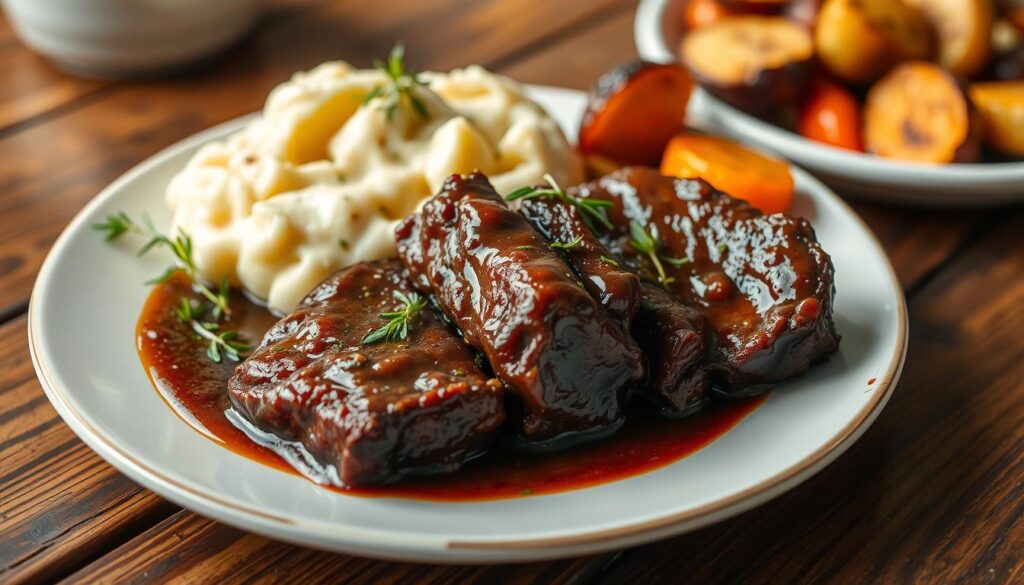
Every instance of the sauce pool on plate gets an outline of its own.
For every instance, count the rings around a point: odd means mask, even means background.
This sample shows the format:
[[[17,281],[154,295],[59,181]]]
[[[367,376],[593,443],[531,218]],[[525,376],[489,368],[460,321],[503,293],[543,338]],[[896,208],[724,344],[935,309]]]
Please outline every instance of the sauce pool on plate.
[[[552,454],[534,455],[499,452],[485,455],[453,474],[406,478],[396,483],[371,487],[349,488],[330,485],[330,471],[317,464],[299,444],[272,437],[248,425],[232,410],[225,391],[236,362],[213,363],[206,355],[206,346],[174,314],[182,296],[196,298],[181,275],[153,288],[137,324],[137,340],[140,359],[158,392],[180,418],[209,439],[239,454],[285,472],[301,474],[330,488],[350,495],[411,498],[440,501],[475,501],[554,493],[602,484],[655,470],[696,452],[733,428],[767,399],[767,392],[754,397],[724,401],[686,419],[665,419],[639,403],[630,410],[624,427],[610,439]],[[249,343],[257,343],[277,319],[265,309],[236,294],[231,301],[232,313],[223,328],[238,330]]]

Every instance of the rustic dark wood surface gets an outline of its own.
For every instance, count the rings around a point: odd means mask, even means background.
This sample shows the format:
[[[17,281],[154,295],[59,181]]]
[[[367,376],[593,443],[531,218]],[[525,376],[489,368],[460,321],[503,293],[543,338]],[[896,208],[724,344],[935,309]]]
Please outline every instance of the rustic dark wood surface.
[[[971,211],[929,211],[853,202],[888,250],[907,295],[911,320],[910,352],[901,385],[877,422],[851,450],[817,476],[782,497],[734,519],[677,538],[614,553],[546,563],[484,567],[427,566],[380,562],[307,550],[250,535],[183,510],[125,479],[82,444],[56,415],[35,379],[27,351],[24,313],[37,269],[57,234],[81,206],[118,175],[160,149],[203,128],[259,108],[267,91],[294,71],[340,57],[365,66],[400,39],[405,41],[414,67],[440,69],[476,62],[524,81],[587,88],[603,70],[634,56],[631,1],[421,0],[400,7],[375,0],[275,0],[252,35],[201,70],[167,79],[127,82],[84,80],[64,75],[22,47],[0,17],[0,465],[0,582],[128,580],[219,582],[230,580],[320,582],[568,583],[675,582],[718,583],[1024,581],[1024,243],[1024,207]]]

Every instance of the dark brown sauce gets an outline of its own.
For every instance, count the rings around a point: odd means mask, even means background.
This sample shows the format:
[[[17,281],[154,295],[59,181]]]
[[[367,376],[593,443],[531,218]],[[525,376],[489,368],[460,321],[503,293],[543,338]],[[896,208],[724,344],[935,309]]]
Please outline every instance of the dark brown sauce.
[[[672,463],[703,448],[735,426],[764,402],[768,392],[755,397],[732,400],[713,405],[699,414],[680,420],[665,419],[652,413],[650,408],[631,408],[625,426],[611,439],[553,454],[537,455],[498,453],[487,455],[453,474],[410,478],[393,484],[368,488],[327,487],[351,495],[412,498],[440,501],[472,501],[554,493],[601,484],[648,472]],[[183,294],[195,298],[184,279],[180,276],[153,288],[137,324],[137,344],[142,363],[161,396],[182,419],[211,440],[235,452],[283,471],[304,475],[323,484],[329,476],[321,467],[303,465],[304,450],[294,443],[279,441],[256,442],[228,418],[240,419],[230,408],[225,389],[235,362],[212,363],[206,355],[206,346],[177,321],[174,310]],[[233,313],[223,328],[241,331],[248,342],[256,343],[277,319],[263,308],[236,294],[231,303]],[[287,461],[297,464],[301,471]]]

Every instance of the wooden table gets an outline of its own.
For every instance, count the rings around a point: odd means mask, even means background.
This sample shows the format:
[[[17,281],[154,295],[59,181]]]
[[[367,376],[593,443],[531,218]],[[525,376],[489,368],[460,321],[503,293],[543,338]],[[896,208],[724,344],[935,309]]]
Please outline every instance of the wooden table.
[[[268,90],[297,70],[340,57],[364,67],[402,38],[416,69],[444,69],[475,62],[524,81],[587,88],[604,70],[635,55],[632,33],[633,3],[615,0],[501,1],[417,0],[401,10],[380,0],[274,1],[253,35],[211,65],[195,73],[162,80],[131,82],[88,81],[61,74],[17,43],[6,21],[0,19],[0,582],[113,579],[222,581],[229,579],[360,582],[719,582],[723,583],[1013,581],[1024,577],[1024,209],[932,211],[853,203],[885,245],[907,294],[911,321],[910,352],[901,384],[881,417],[856,445],[819,475],[780,498],[731,520],[671,540],[602,555],[537,564],[483,567],[407,565],[334,555],[282,544],[236,530],[181,509],[129,481],[87,448],[56,415],[35,379],[27,350],[25,313],[35,273],[54,239],[78,209],[114,178],[162,148],[201,129],[259,108]]]

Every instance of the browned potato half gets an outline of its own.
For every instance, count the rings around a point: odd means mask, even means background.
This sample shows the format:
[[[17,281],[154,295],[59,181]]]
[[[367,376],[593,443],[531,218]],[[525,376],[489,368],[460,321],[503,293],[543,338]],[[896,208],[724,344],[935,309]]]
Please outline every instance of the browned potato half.
[[[864,139],[867,150],[883,157],[918,162],[936,163],[971,162],[977,159],[980,153],[980,132],[976,114],[970,100],[956,78],[938,65],[925,62],[906,62],[896,67],[870,89],[864,111]]]
[[[682,61],[690,70],[695,79],[708,91],[723,100],[750,112],[762,112],[796,100],[802,96],[810,76],[810,64],[813,54],[813,45],[809,31],[798,24],[782,17],[748,16],[736,16],[684,36],[681,48]]]
[[[970,96],[978,111],[983,126],[985,141],[992,147],[1005,153],[1024,157],[1024,81],[1010,81],[1006,82],[985,82],[973,84],[970,89]]]
[[[987,64],[990,54],[990,43],[994,14],[992,0],[909,0],[910,3],[920,9],[932,25],[937,34],[938,53],[936,58],[940,64],[954,73],[966,77],[972,77],[981,71]]]
[[[922,13],[902,0],[826,0],[819,11],[814,33],[814,41],[819,60],[834,74],[840,78],[855,83],[868,83],[878,78],[895,64],[905,60],[928,59],[932,55],[933,31]]]

